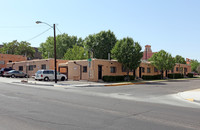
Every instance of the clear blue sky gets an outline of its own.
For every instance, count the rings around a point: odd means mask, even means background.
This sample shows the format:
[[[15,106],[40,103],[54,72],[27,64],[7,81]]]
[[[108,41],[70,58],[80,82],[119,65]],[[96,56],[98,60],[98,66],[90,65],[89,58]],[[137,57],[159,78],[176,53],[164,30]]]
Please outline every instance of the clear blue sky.
[[[113,31],[118,39],[125,37],[131,37],[136,41],[138,41],[143,48],[147,44],[151,45],[154,52],[163,49],[170,53],[174,56],[178,54],[186,58],[186,57],[200,61],[200,0],[6,0],[2,0],[0,4],[0,14],[1,18],[0,23],[0,44],[14,40],[22,41],[26,41],[48,29],[49,27],[43,24],[37,25],[34,21],[40,20],[51,24],[55,23],[58,24],[58,28],[62,33],[66,33],[70,35],[75,35],[84,38],[90,34],[98,33],[103,30],[109,30]],[[43,41],[44,43],[48,36],[53,36],[53,30],[49,30],[49,31],[40,36],[29,41],[33,47],[38,47]],[[61,33],[58,30],[57,34]]]

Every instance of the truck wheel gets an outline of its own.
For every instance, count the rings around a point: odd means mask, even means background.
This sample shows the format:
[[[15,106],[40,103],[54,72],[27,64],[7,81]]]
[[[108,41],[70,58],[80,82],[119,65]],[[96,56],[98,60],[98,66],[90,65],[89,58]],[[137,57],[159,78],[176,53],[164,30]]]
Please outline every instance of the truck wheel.
[[[50,78],[46,77],[45,76],[44,81],[49,81],[49,79]]]

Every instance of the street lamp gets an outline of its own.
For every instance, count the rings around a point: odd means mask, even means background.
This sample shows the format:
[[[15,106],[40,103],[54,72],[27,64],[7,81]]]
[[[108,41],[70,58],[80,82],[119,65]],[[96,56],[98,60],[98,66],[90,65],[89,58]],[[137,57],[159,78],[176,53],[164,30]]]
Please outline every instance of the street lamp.
[[[42,23],[47,25],[51,27],[52,29],[53,27],[54,33],[54,59],[55,73],[55,83],[57,83],[57,68],[56,55],[56,32],[55,25],[54,23],[52,27],[50,24],[44,22],[38,21],[36,21],[36,24],[38,24]]]

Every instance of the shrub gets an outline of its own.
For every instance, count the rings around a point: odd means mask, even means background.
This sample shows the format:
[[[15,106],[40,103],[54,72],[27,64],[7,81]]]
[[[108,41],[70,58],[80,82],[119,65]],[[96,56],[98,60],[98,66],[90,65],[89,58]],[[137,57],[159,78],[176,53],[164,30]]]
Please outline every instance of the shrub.
[[[161,75],[143,75],[142,78],[144,80],[152,80],[161,79]]]
[[[124,80],[127,75],[121,75],[123,76],[119,75],[117,76],[103,76],[103,81],[106,82],[113,82],[124,81]],[[129,74],[129,79],[132,80],[136,79],[133,77],[135,76],[130,76]]]
[[[168,74],[168,78],[174,79],[183,78],[184,78],[184,75],[180,73],[175,73],[171,74]]]
[[[186,75],[190,78],[193,78],[193,73],[189,73]]]

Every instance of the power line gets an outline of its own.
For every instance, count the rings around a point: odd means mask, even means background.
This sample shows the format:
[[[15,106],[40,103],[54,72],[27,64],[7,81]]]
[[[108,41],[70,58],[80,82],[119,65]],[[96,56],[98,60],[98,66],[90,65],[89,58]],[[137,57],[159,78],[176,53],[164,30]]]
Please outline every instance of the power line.
[[[36,38],[50,30],[52,28],[48,28],[48,29],[41,33],[33,37],[28,40],[25,41],[30,41]]]
[[[60,33],[61,34],[63,33],[58,29],[57,25],[56,28]]]
[[[5,29],[3,28],[8,29],[19,29],[17,28],[21,29],[25,28],[29,28],[42,27],[40,26],[0,26],[0,28]]]

